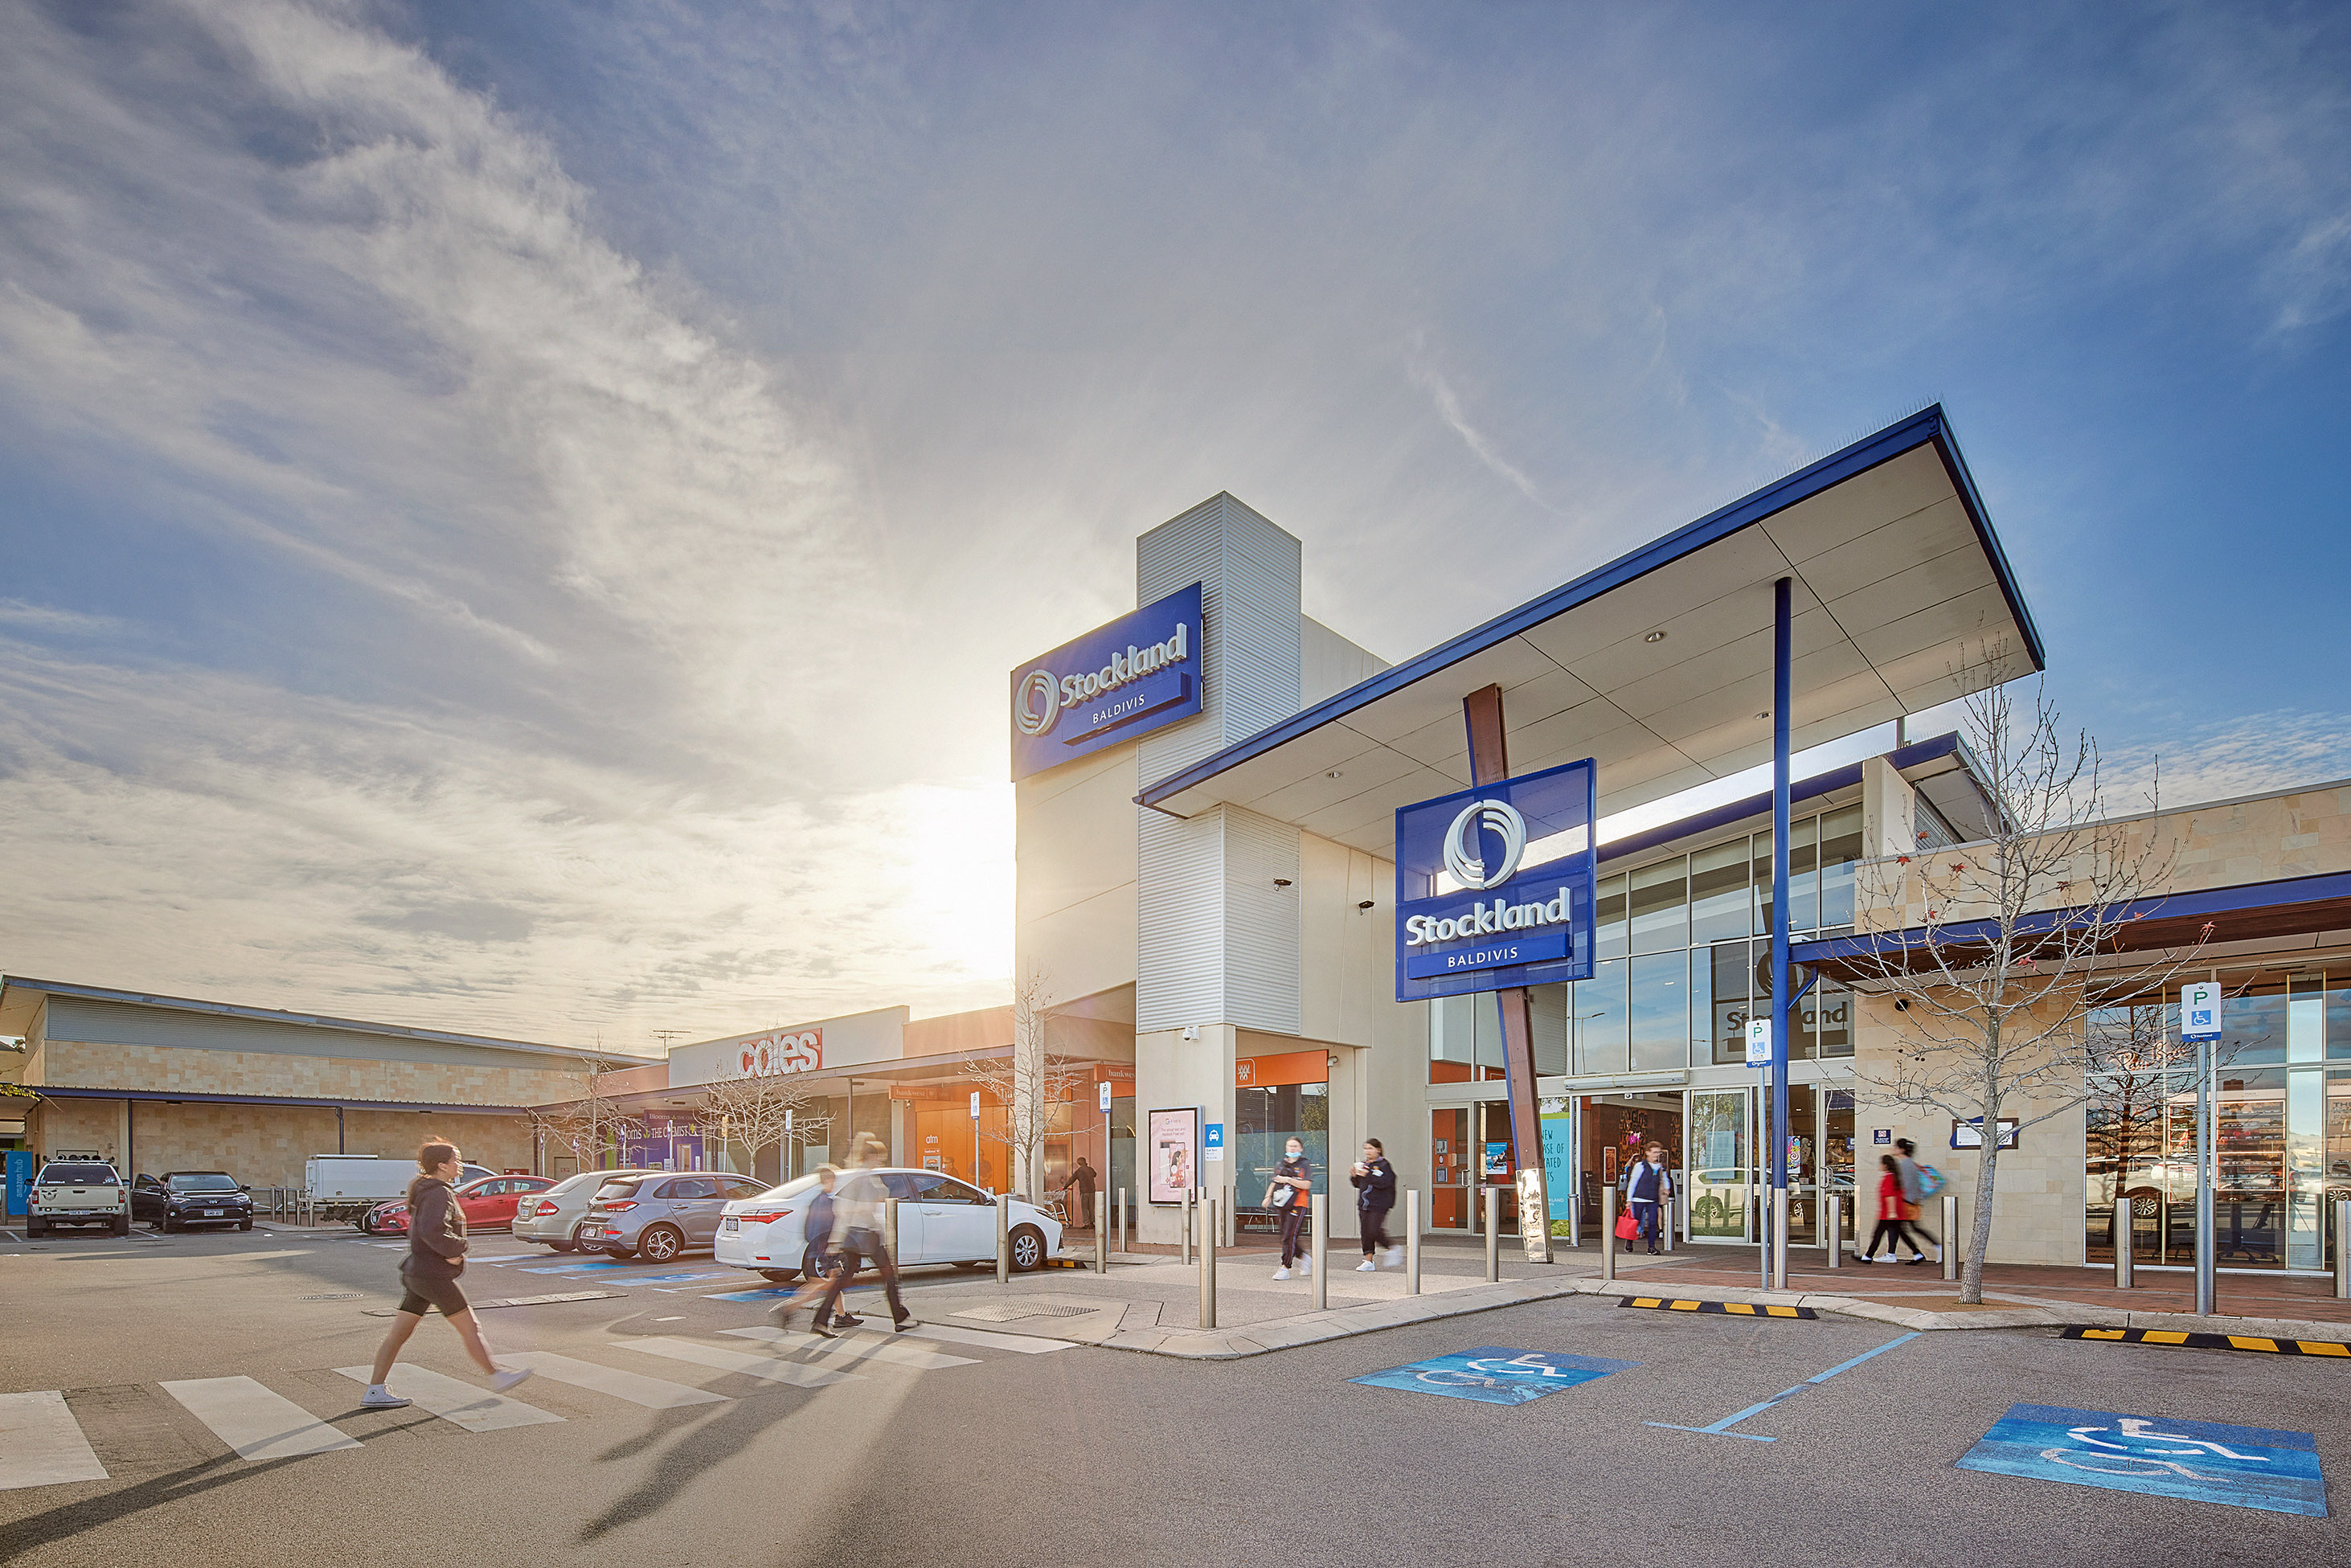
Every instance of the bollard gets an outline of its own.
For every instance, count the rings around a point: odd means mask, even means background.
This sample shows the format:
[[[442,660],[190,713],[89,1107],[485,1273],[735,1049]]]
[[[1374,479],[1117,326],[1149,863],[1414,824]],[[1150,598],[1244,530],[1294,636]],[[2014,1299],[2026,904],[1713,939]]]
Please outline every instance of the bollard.
[[[1128,1206],[1127,1189],[1122,1187],[1117,1189],[1117,1215],[1118,1235],[1116,1250],[1122,1253],[1130,1251],[1130,1215]]]
[[[1199,1305],[1199,1327],[1205,1330],[1216,1328],[1216,1272],[1217,1260],[1217,1199],[1211,1197],[1205,1200],[1199,1215],[1201,1232],[1198,1271]]]
[[[1954,1232],[1958,1222],[1958,1199],[1955,1194],[1945,1193],[1940,1199],[1942,1228],[1938,1245],[1943,1280],[1955,1281],[1959,1278],[1959,1254],[1955,1245]]]
[[[1095,1248],[1095,1264],[1098,1276],[1106,1276],[1109,1269],[1109,1218],[1106,1212],[1098,1211],[1095,1217],[1094,1235]]]
[[[1011,1275],[1008,1216],[1009,1193],[997,1195],[996,1203],[997,1279],[999,1284],[1008,1283]]]
[[[1223,1227],[1224,1245],[1229,1248],[1238,1246],[1238,1186],[1229,1185],[1225,1188],[1223,1216]]]
[[[1308,1259],[1312,1278],[1313,1311],[1327,1311],[1328,1296],[1327,1277],[1328,1220],[1326,1194],[1312,1194],[1311,1212],[1311,1243]]]
[[[1421,1237],[1419,1209],[1420,1194],[1417,1188],[1410,1188],[1405,1193],[1406,1267],[1408,1281],[1408,1294],[1416,1295],[1421,1292]]]
[[[1180,1243],[1180,1262],[1187,1266],[1193,1262],[1195,1212],[1194,1189],[1187,1188],[1184,1191]]]
[[[2351,1299],[2351,1198],[2336,1203],[2335,1231],[2335,1296],[2339,1299]]]
[[[1660,1227],[1663,1251],[1670,1255],[1675,1249],[1676,1213],[1680,1198],[1678,1184],[1675,1184],[1664,1197],[1660,1218]]]
[[[1826,1268],[1834,1270],[1842,1268],[1842,1242],[1841,1239],[1843,1199],[1836,1195],[1825,1195],[1822,1199],[1822,1219]]]
[[[1604,1281],[1613,1281],[1615,1278],[1616,1249],[1615,1225],[1618,1194],[1612,1184],[1602,1193],[1602,1232],[1601,1236],[1602,1263],[1600,1278]]]
[[[2129,1226],[2128,1200],[2118,1200],[2117,1206],[2122,1222],[2116,1234],[2114,1265],[2114,1283],[2116,1290],[2121,1291],[2133,1289],[2135,1262],[2133,1240]]]
[[[1789,1288],[1788,1263],[1789,1190],[1783,1186],[1772,1188],[1771,1286],[1774,1290],[1784,1291]]]
[[[1485,1262],[1487,1281],[1493,1282],[1499,1281],[1499,1234],[1500,1188],[1489,1186],[1484,1190]]]
[[[883,1238],[886,1250],[893,1264],[900,1255],[898,1213],[899,1200],[893,1197],[884,1200]]]
[[[1567,1198],[1568,1213],[1568,1234],[1565,1239],[1567,1247],[1581,1248],[1582,1213],[1582,1198],[1578,1185],[1572,1187]]]

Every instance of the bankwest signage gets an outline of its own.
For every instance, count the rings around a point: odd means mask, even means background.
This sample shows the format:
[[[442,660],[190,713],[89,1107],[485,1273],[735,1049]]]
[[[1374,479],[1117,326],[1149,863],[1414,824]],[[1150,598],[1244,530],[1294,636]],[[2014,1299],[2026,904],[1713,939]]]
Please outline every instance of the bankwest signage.
[[[1110,746],[1123,743],[1202,710],[1202,586],[1196,583],[1095,630],[1012,671],[1010,700],[1012,779],[1021,779]]]
[[[1590,759],[1401,808],[1395,814],[1397,875],[1395,996],[1403,1001],[1588,977],[1593,974],[1595,766]]]

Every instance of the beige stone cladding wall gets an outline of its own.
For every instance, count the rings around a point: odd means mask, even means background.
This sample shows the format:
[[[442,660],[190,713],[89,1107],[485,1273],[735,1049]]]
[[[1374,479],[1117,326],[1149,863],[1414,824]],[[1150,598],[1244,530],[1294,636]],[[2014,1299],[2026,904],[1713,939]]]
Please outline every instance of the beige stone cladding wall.
[[[536,1105],[577,1099],[583,1091],[583,1074],[569,1069],[396,1061],[47,1040],[33,1082],[67,1086],[300,1098],[399,1101],[472,1105]]]
[[[27,1121],[27,1142],[38,1158],[53,1157],[55,1151],[95,1152],[99,1159],[119,1163],[124,1156],[125,1128],[122,1102],[101,1100],[44,1100]]]
[[[433,1113],[381,1110],[350,1110],[345,1113],[344,1142],[346,1154],[380,1155],[413,1161],[421,1144],[429,1136],[455,1142],[467,1161],[496,1170],[534,1170],[534,1139],[528,1118],[520,1115]],[[319,1153],[333,1153],[331,1139]]]
[[[35,1126],[40,1150],[95,1149],[129,1176],[179,1170],[224,1170],[252,1187],[300,1188],[308,1157],[338,1153],[337,1112],[328,1107],[142,1101],[51,1100],[44,1103]],[[452,1138],[470,1161],[498,1170],[532,1167],[533,1138],[528,1119],[519,1115],[437,1114],[402,1111],[346,1110],[341,1135],[344,1153],[410,1161],[426,1135]]]
[[[2021,1133],[2019,1148],[2001,1153],[1996,1170],[1993,1222],[1988,1258],[1992,1262],[2081,1265],[2085,1255],[2085,1106],[2076,1104]],[[1866,1083],[1855,1082],[1856,1236],[1865,1240],[1876,1223],[1879,1155],[1895,1151],[1874,1141],[1877,1129],[1917,1142],[1919,1160],[1938,1169],[1959,1200],[1959,1233],[1954,1244],[1964,1248],[1971,1227],[1980,1155],[1975,1149],[1951,1149],[1951,1117],[1946,1113],[1895,1103]],[[1854,1070],[1863,1078],[1896,1079],[1899,1018],[1889,997],[1859,997]],[[1940,1237],[1941,1218],[1938,1202],[1927,1205],[1927,1229]],[[2010,1107],[2002,1113],[2024,1120],[2043,1107]]]

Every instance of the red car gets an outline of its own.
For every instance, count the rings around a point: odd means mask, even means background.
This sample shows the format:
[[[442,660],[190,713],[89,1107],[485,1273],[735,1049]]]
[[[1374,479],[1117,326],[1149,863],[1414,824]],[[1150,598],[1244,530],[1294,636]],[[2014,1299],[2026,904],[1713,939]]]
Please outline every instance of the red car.
[[[498,1176],[475,1180],[455,1188],[455,1196],[470,1231],[510,1228],[515,1218],[518,1202],[526,1196],[544,1192],[555,1184],[552,1178],[524,1176]],[[379,1205],[366,1216],[360,1228],[371,1234],[404,1234],[408,1228],[408,1204],[402,1199]]]

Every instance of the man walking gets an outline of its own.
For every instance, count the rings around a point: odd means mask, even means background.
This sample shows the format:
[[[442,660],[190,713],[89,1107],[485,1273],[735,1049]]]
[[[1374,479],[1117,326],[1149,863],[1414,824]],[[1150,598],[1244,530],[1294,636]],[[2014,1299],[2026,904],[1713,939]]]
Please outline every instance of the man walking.
[[[1626,1198],[1649,1255],[1659,1255],[1660,1228],[1672,1197],[1672,1179],[1664,1161],[1664,1146],[1653,1142],[1646,1146],[1644,1159],[1633,1166],[1626,1179]]]
[[[891,1195],[875,1167],[882,1165],[885,1153],[879,1140],[871,1134],[859,1134],[859,1168],[839,1186],[834,1200],[835,1220],[831,1249],[839,1259],[816,1307],[812,1330],[821,1337],[837,1337],[828,1321],[832,1319],[843,1290],[861,1267],[861,1260],[870,1260],[881,1279],[897,1333],[918,1325],[901,1301],[896,1267],[881,1233],[883,1206]],[[800,1302],[797,1296],[779,1314],[785,1321]]]
[[[1099,1179],[1099,1175],[1081,1154],[1061,1189],[1065,1194],[1074,1186],[1078,1194],[1079,1207],[1079,1222],[1077,1228],[1091,1230],[1093,1227],[1093,1201]]]

